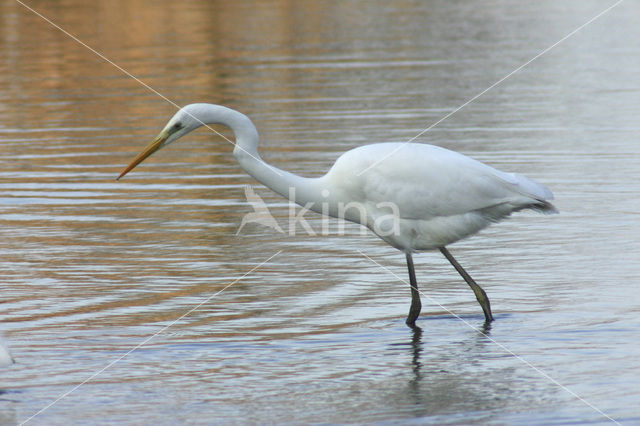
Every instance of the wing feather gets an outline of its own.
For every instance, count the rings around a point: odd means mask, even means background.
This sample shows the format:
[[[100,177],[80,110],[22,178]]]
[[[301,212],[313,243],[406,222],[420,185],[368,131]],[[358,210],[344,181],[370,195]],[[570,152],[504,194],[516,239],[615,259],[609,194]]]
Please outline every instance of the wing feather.
[[[434,217],[451,216],[477,211],[488,211],[499,206],[502,212],[507,205],[508,213],[537,204],[551,206],[545,201],[553,199],[551,192],[545,187],[521,175],[502,172],[467,156],[432,145],[387,143],[363,146],[350,151],[341,156],[329,173],[333,181],[339,180],[341,186],[350,200],[371,204],[390,202],[398,206],[401,218],[427,220]]]

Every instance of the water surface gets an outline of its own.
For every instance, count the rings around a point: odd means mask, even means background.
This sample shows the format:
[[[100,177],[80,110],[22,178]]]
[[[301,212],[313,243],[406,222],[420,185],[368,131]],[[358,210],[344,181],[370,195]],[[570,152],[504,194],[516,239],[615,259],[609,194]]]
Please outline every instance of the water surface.
[[[423,296],[422,334],[414,334],[403,324],[410,300],[403,255],[351,224],[338,236],[339,222],[329,221],[330,235],[307,236],[301,227],[288,233],[289,205],[246,175],[235,163],[230,142],[203,129],[152,157],[118,183],[114,178],[175,112],[174,107],[16,2],[3,0],[0,9],[0,324],[17,362],[0,373],[0,424],[38,424],[305,423],[565,424],[570,423],[640,423],[640,266],[640,179],[640,36],[638,3],[624,2],[417,139],[468,154],[501,169],[517,171],[548,185],[555,193],[560,216],[523,213],[449,248],[490,295],[496,320],[488,330],[473,294],[441,255],[429,252],[414,257]],[[94,3],[70,0],[34,2],[38,11],[179,105],[203,100],[228,105],[250,115],[261,132],[263,158],[282,168],[307,176],[321,176],[343,151],[372,142],[407,141],[614,3],[610,2],[374,2],[177,2],[114,1]],[[265,200],[286,234],[250,223],[236,236],[243,215],[252,211],[243,190],[249,184]],[[323,219],[307,214],[311,227],[321,234]]]

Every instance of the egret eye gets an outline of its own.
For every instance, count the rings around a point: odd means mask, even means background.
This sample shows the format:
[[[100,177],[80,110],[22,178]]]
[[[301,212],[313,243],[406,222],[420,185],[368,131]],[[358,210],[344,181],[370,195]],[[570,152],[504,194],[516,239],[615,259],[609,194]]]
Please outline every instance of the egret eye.
[[[182,123],[178,122],[174,124],[173,128],[174,130],[178,130],[182,128]]]

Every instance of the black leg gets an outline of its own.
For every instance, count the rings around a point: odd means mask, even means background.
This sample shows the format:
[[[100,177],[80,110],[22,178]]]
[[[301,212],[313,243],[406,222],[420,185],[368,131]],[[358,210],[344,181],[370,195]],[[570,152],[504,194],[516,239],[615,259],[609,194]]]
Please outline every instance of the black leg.
[[[486,323],[493,321],[493,317],[491,311],[490,302],[485,291],[480,287],[456,260],[445,247],[441,247],[440,251],[450,262],[471,288],[474,292],[477,300],[480,304],[483,310],[485,317]]]
[[[418,289],[412,257],[411,253],[407,252],[406,255],[408,269],[409,273],[411,292],[412,299],[411,301],[411,305],[408,316],[406,320],[406,324],[413,329],[420,329],[414,324],[419,315],[421,310],[421,306],[420,295]]]

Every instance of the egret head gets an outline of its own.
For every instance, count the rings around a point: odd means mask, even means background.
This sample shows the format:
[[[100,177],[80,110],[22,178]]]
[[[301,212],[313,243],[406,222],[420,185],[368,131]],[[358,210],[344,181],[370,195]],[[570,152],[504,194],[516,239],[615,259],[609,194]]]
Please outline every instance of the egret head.
[[[198,117],[199,104],[191,104],[182,108],[173,116],[162,130],[150,144],[141,152],[133,160],[124,170],[117,179],[118,180],[155,152],[164,147],[174,142],[190,132],[196,129],[204,124]]]

